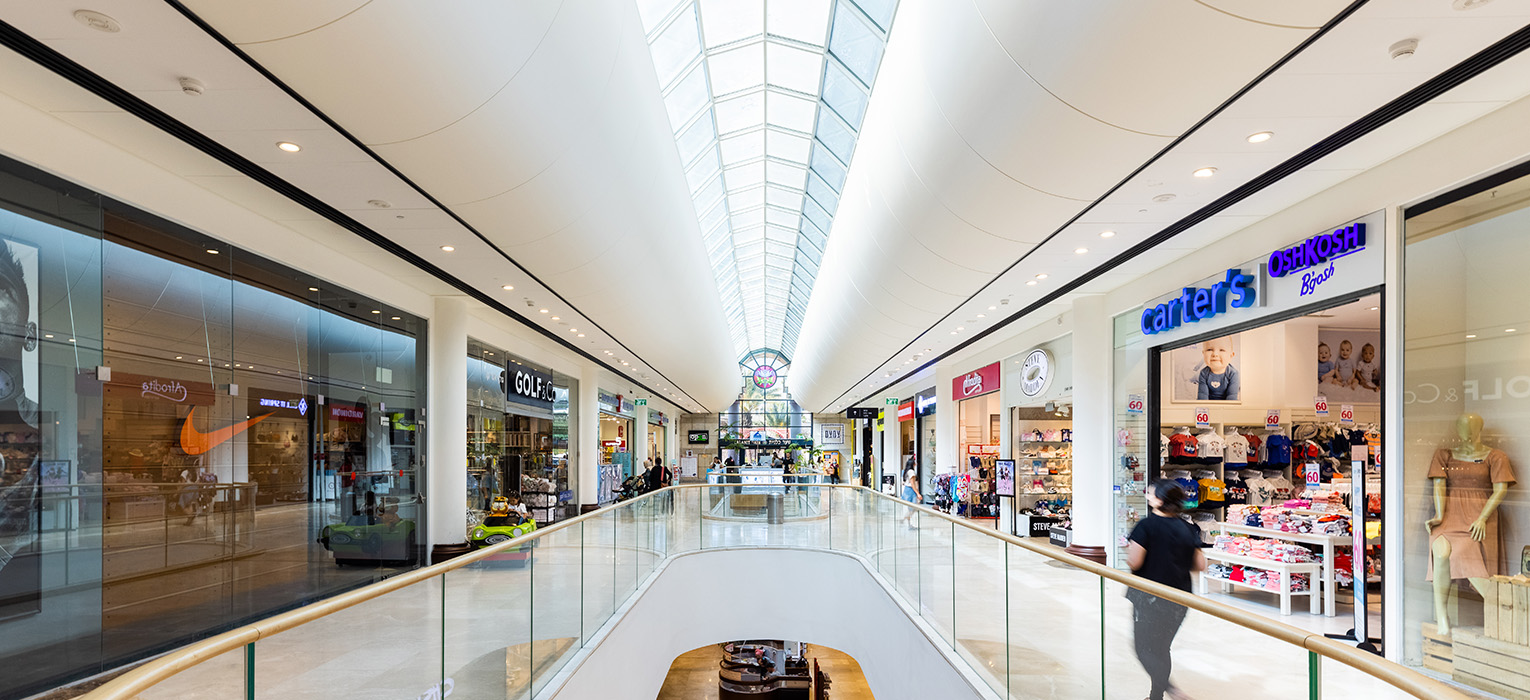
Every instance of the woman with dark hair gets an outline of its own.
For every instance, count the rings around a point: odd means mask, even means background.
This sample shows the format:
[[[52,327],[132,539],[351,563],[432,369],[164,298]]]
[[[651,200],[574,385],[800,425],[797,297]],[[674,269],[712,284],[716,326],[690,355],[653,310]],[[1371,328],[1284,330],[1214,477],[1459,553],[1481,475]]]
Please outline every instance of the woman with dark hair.
[[[1179,484],[1169,478],[1155,481],[1147,490],[1146,498],[1152,512],[1136,524],[1129,537],[1127,561],[1134,574],[1167,586],[1191,592],[1191,573],[1206,569],[1199,528],[1181,518],[1185,494]],[[1185,700],[1189,697],[1170,683],[1172,665],[1170,647],[1187,613],[1186,607],[1130,587],[1126,596],[1133,603],[1135,650],[1140,662],[1150,677],[1152,685],[1148,700]]]

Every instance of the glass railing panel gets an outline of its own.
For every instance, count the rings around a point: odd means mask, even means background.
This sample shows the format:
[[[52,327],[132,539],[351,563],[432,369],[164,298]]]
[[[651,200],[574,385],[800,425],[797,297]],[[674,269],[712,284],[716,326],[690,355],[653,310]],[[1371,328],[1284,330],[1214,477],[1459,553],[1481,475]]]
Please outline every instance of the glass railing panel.
[[[439,688],[443,680],[443,577],[437,576],[314,620],[254,643],[255,699],[260,700],[327,700],[340,694],[349,697],[418,697]],[[469,615],[472,608],[456,608]]]
[[[948,644],[954,644],[954,528],[962,527],[939,516],[926,515],[919,520],[918,547],[919,607],[921,614],[935,629],[940,638]]]
[[[999,696],[1004,696],[1008,688],[1008,656],[1006,652],[1006,584],[1005,571],[1006,543],[1001,539],[963,527],[956,527],[954,531],[954,648]]]
[[[906,504],[879,495],[874,497],[874,519],[872,525],[877,533],[876,564],[879,572],[891,582],[895,580],[896,564],[896,545],[899,528],[907,529],[908,524],[901,520],[902,514],[910,512]]]
[[[532,553],[537,547],[523,545],[444,574],[443,681],[443,693],[449,691],[450,697],[471,700],[506,699],[517,700],[530,698],[533,648],[532,625]],[[409,638],[395,638],[393,644],[399,646],[413,644]],[[563,531],[578,531],[577,525]]]
[[[584,637],[580,588],[582,580],[583,557],[580,527],[576,525],[543,535],[530,546],[532,597],[531,634],[531,662],[532,693],[540,692],[548,682],[581,648]]]
[[[189,670],[169,678],[137,695],[137,700],[226,700],[246,697],[249,646],[243,646],[212,658]]]
[[[1363,698],[1367,700],[1413,700],[1413,696],[1373,676],[1331,659],[1320,658],[1320,675],[1321,698]]]
[[[1005,629],[1004,655],[1010,698],[1054,700],[1081,700],[1105,697],[1138,700],[1146,693],[1102,696],[1101,595],[1100,577],[1011,543],[1004,544],[1005,603],[997,606],[993,615],[1004,619]],[[980,651],[986,647],[974,644],[967,649],[987,667],[996,667],[998,662]],[[1117,628],[1129,623],[1116,621]]]
[[[1243,697],[1310,698],[1309,656],[1305,649],[1243,626],[1151,596],[1135,593],[1129,601],[1126,586],[1107,579],[1104,588],[1106,697],[1134,698],[1151,693],[1153,682],[1168,683],[1184,696],[1199,698],[1234,698]],[[1306,595],[1298,598],[1305,605]]]
[[[909,505],[898,505],[900,512],[892,529],[893,535],[893,550],[892,554],[894,571],[893,581],[895,587],[914,608],[918,611],[919,589],[920,521],[927,516]]]
[[[638,503],[616,509],[617,524],[615,532],[614,565],[615,604],[618,608],[629,599],[636,588],[638,569],[637,547],[639,540],[637,510]]]
[[[587,643],[611,616],[615,608],[615,551],[617,518],[614,509],[609,508],[600,511],[582,523],[582,559],[583,639]]]

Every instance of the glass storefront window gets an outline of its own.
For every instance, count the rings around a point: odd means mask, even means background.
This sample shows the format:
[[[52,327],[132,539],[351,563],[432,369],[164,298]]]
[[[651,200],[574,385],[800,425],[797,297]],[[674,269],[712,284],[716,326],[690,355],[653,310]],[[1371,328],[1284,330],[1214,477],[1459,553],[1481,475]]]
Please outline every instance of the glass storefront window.
[[[498,348],[470,338],[468,369],[468,501],[476,519],[489,510],[496,498],[505,498],[512,507],[525,506],[527,513],[543,526],[575,515],[573,473],[570,467],[571,397],[577,396],[577,381],[531,364]],[[538,394],[532,387],[537,381],[551,382],[551,390],[529,398],[525,393]]]
[[[1406,437],[1401,453],[1405,519],[1404,660],[1491,692],[1500,686],[1523,687],[1530,677],[1505,672],[1489,678],[1482,666],[1463,661],[1487,647],[1516,658],[1508,663],[1524,666],[1530,655],[1523,632],[1530,620],[1522,578],[1530,564],[1530,499],[1517,476],[1530,466],[1530,313],[1522,302],[1523,271],[1530,257],[1530,177],[1522,177],[1421,210],[1410,210],[1404,225],[1404,355],[1402,405]],[[1439,652],[1454,645],[1454,662]]]

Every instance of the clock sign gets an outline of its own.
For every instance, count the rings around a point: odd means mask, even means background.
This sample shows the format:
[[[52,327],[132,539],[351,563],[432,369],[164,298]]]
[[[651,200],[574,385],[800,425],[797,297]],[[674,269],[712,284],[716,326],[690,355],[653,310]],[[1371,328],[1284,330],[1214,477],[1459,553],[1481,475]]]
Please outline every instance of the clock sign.
[[[1044,350],[1039,348],[1030,352],[1024,359],[1021,370],[1020,387],[1023,394],[1028,397],[1035,397],[1041,394],[1047,387],[1051,378],[1052,364],[1050,355]]]
[[[753,373],[752,378],[755,385],[761,389],[771,389],[776,383],[778,378],[778,374],[774,367],[767,365],[763,365],[756,368]]]

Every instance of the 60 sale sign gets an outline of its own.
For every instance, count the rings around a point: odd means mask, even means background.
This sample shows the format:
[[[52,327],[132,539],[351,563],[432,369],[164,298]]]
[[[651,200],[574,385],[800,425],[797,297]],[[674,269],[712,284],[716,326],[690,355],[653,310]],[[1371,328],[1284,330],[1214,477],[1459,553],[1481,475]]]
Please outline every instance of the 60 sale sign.
[[[1143,414],[1145,407],[1143,395],[1139,394],[1129,394],[1127,404],[1127,414]]]
[[[1351,405],[1341,405],[1339,417],[1340,422],[1346,424],[1354,424],[1354,407]]]
[[[1277,409],[1267,409],[1266,426],[1270,428],[1279,427],[1281,423],[1280,411]]]
[[[1318,396],[1314,398],[1314,406],[1316,415],[1321,416],[1325,416],[1329,415],[1329,406],[1326,396]]]
[[[1195,416],[1197,427],[1205,428],[1210,426],[1210,422],[1209,409],[1202,407],[1195,410]]]

